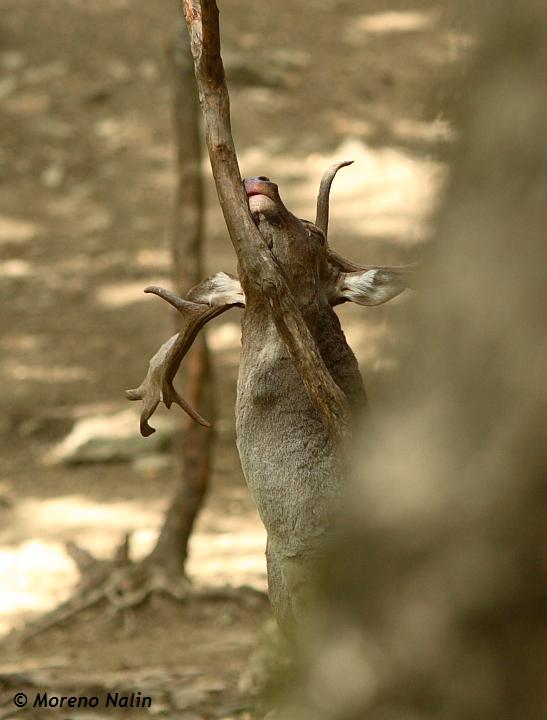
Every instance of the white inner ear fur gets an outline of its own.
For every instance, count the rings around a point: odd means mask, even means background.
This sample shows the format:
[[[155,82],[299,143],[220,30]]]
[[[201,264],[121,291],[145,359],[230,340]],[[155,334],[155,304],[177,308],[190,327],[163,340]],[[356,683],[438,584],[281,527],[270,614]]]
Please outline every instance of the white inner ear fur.
[[[245,304],[245,296],[240,283],[238,279],[231,276],[224,272],[217,272],[211,279],[211,291],[203,298],[211,305],[236,304]]]
[[[366,306],[381,304],[390,300],[402,292],[405,288],[405,284],[398,275],[382,268],[352,273],[342,274],[341,296],[345,299]]]

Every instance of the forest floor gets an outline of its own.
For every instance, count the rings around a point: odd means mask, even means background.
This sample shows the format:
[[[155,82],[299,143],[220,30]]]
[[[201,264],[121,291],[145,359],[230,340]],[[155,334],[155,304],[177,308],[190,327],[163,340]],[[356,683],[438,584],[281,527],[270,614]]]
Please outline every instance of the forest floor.
[[[170,286],[169,228],[174,188],[170,77],[165,59],[167,44],[173,40],[179,6],[176,0],[40,0],[4,0],[0,45],[1,162],[0,231],[0,379],[2,391],[0,422],[0,635],[50,609],[69,596],[78,576],[64,543],[72,539],[101,557],[109,557],[126,532],[132,533],[135,558],[151,548],[176,481],[173,461],[67,466],[47,463],[48,451],[66,435],[76,419],[126,409],[123,391],[140,383],[150,357],[171,332],[172,315],[140,291],[149,283]],[[244,175],[267,174],[279,183],[284,200],[294,213],[313,219],[315,195],[321,173],[332,160],[354,159],[356,164],[342,172],[332,193],[331,244],[344,255],[370,263],[403,263],[416,257],[430,237],[429,221],[445,172],[441,157],[450,132],[440,113],[446,66],[458,59],[470,42],[432,2],[396,0],[309,0],[298,7],[288,0],[267,3],[221,0],[220,5],[224,51],[231,94],[234,134]],[[251,699],[237,686],[270,612],[263,601],[193,601],[183,604],[157,597],[119,623],[96,607],[34,638],[17,650],[0,647],[0,717],[42,717],[43,709],[14,707],[13,693],[62,690],[76,695],[108,686],[135,688],[154,695],[153,708],[123,711],[128,718],[150,713],[181,718],[255,718]],[[196,586],[245,585],[265,589],[264,532],[244,484],[236,452],[233,413],[239,342],[239,320],[235,312],[224,316],[207,332],[214,355],[219,404],[212,488],[193,538],[188,571]],[[340,316],[363,369],[372,403],[392,371],[398,313],[411,296],[406,294],[388,306],[375,309],[342,308]],[[207,271],[235,271],[235,262],[209,180],[207,220]],[[122,711],[100,708],[85,716],[118,716]],[[58,717],[81,717],[76,710]]]

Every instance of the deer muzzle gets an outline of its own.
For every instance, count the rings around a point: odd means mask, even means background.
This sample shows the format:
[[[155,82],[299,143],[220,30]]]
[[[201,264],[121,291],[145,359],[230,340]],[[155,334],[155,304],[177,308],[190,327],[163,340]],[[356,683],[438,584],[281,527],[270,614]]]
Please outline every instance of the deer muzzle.
[[[249,199],[249,206],[252,213],[265,212],[272,211],[280,205],[281,203],[277,185],[269,180],[269,178],[262,176],[244,179],[244,188]]]

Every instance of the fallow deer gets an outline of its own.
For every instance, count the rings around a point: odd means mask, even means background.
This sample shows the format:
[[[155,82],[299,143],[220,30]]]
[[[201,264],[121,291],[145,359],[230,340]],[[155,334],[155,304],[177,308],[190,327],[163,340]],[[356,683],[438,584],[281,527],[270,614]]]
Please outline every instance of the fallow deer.
[[[267,531],[267,560],[269,595],[279,625],[288,633],[305,614],[313,568],[328,544],[334,509],[344,492],[345,482],[341,457],[313,404],[276,328],[270,308],[253,283],[242,274],[239,279],[221,271],[191,289],[184,299],[160,287],[149,287],[145,291],[160,296],[182,313],[184,328],[168,340],[151,359],[147,376],[139,387],[126,393],[129,400],[142,400],[141,431],[145,436],[155,432],[147,422],[161,400],[168,407],[175,402],[198,423],[209,425],[177,392],[172,383],[182,360],[200,329],[210,320],[234,306],[245,307],[242,326],[242,347],[237,389],[236,414],[237,444],[244,475]],[[244,180],[250,213],[285,278],[288,287],[302,313],[331,376],[345,394],[355,416],[367,402],[355,355],[348,345],[333,307],[348,301],[364,305],[377,305],[392,299],[408,287],[413,267],[358,266],[335,253],[327,243],[330,186],[337,171],[349,161],[330,166],[321,182],[315,223],[296,218],[282,203],[277,185],[264,176]]]

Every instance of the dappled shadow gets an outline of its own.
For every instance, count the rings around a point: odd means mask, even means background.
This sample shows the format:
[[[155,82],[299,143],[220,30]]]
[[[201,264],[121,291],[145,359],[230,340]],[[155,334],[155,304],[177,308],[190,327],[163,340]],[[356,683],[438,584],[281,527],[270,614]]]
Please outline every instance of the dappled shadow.
[[[171,91],[163,53],[173,31],[176,4],[132,0],[41,2],[39,6],[7,0],[1,33],[4,49],[0,54],[0,131],[6,140],[1,159],[10,172],[1,178],[0,210],[0,350],[2,483],[0,490],[0,633],[66,599],[79,576],[64,544],[74,540],[98,557],[108,558],[126,533],[131,532],[133,558],[143,558],[153,545],[178,471],[170,455],[151,453],[124,463],[74,466],[44,462],[77,420],[124,411],[123,390],[140,382],[150,356],[174,330],[171,311],[141,291],[149,283],[171,287],[169,242],[174,176],[170,120]],[[430,239],[429,218],[446,175],[436,151],[452,137],[434,92],[424,93],[443,65],[458,59],[471,40],[451,27],[432,2],[324,0],[299,5],[283,0],[269,6],[240,0],[222,2],[223,43],[231,92],[234,134],[244,176],[265,174],[278,181],[285,204],[300,217],[314,219],[316,190],[323,170],[334,160],[354,159],[356,164],[341,171],[333,187],[330,242],[337,251],[361,263],[406,263],[420,255]],[[211,495],[192,539],[188,571],[198,586],[247,585],[265,588],[264,531],[243,482],[236,452],[233,410],[240,341],[239,313],[234,312],[207,327],[218,387],[217,443]],[[142,633],[123,638],[108,656],[109,670],[121,671],[143,661],[204,667],[233,687],[262,615],[214,607],[180,609],[152,603],[139,618]],[[386,308],[340,307],[339,316],[359,359],[372,402],[396,368],[394,330],[411,295],[407,292]],[[74,650],[66,627],[49,634],[45,648],[32,644],[29,654],[59,656],[65,673],[74,652],[78,668],[102,667],[113,630],[97,616],[77,628],[85,641]],[[237,271],[205,160],[207,178],[207,273]],[[174,408],[169,417],[177,428],[181,414]]]
[[[60,496],[49,499],[28,498],[19,502],[7,528],[0,533],[0,585],[2,589],[0,608],[0,636],[25,620],[51,609],[68,598],[78,578],[78,572],[64,544],[77,538],[79,544],[100,558],[107,559],[126,533],[132,533],[132,556],[135,561],[146,556],[154,546],[165,508],[164,499],[116,501],[106,497],[102,503],[80,495]],[[265,532],[241,490],[235,489],[222,499],[228,508],[221,519],[211,508],[206,508],[200,519],[193,539],[189,567],[190,575],[198,585],[212,587],[248,585],[265,590],[265,569],[262,557],[265,541]]]

